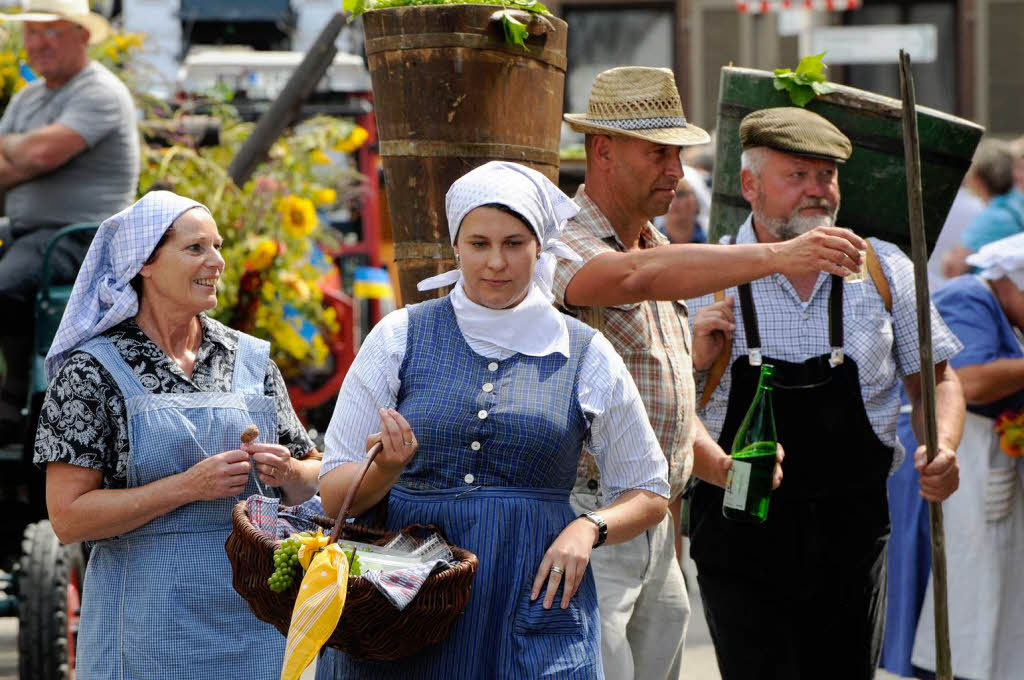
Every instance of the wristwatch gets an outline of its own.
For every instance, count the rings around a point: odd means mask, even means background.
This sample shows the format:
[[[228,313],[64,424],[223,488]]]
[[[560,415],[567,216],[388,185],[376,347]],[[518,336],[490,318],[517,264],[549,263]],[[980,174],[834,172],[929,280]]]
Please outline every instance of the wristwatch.
[[[586,512],[578,516],[578,518],[585,518],[595,524],[598,528],[598,535],[596,540],[592,547],[595,548],[604,544],[607,538],[608,530],[607,525],[603,518],[598,514],[594,512]]]

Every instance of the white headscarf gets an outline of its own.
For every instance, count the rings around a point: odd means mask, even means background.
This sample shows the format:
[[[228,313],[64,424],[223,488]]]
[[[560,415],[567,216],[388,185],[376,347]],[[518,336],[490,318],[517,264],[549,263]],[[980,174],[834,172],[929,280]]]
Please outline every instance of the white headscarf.
[[[567,220],[579,212],[579,207],[540,172],[512,162],[492,161],[472,170],[453,183],[446,195],[446,214],[453,246],[464,217],[475,208],[490,204],[504,205],[524,217],[540,243],[540,254],[526,298],[515,307],[504,310],[489,309],[470,301],[463,290],[461,270],[457,269],[419,281],[417,288],[422,291],[455,284],[451,299],[463,335],[494,344],[505,349],[533,356],[544,356],[553,352],[569,355],[568,333],[564,317],[551,305],[554,297],[551,291],[557,258],[582,261],[578,255],[558,239]]]
[[[1024,233],[1020,233],[986,244],[977,252],[968,256],[966,261],[969,265],[981,269],[980,276],[985,279],[996,280],[1005,277],[1010,279],[1019,289],[1024,290]]]
[[[45,362],[47,379],[52,380],[71,352],[81,344],[137,313],[138,297],[130,283],[153,251],[160,239],[175,220],[185,212],[194,208],[208,209],[200,203],[167,191],[154,191],[148,193],[133,205],[107,219],[100,225],[78,274],[67,306]]]

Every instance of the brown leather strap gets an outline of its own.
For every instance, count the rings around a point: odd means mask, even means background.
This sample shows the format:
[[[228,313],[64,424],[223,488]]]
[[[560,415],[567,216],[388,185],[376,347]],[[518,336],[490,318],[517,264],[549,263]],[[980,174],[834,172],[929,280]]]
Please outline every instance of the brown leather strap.
[[[732,336],[727,334],[722,350],[716,358],[710,369],[706,384],[700,400],[700,408],[703,409],[707,404],[722,378],[731,358],[732,346]],[[722,302],[725,298],[725,291],[718,291],[714,293],[714,302]]]
[[[866,241],[867,245],[867,266],[868,272],[878,292],[882,298],[887,312],[892,313],[892,295],[889,283],[885,276],[876,253],[870,241]]]

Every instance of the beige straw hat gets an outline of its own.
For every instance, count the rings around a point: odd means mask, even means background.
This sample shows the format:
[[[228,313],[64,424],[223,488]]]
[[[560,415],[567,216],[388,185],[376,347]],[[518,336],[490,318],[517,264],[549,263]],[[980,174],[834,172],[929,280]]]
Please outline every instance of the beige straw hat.
[[[90,36],[89,43],[94,44],[101,42],[109,35],[112,29],[106,18],[99,14],[90,11],[88,0],[23,0],[23,12],[18,14],[0,14],[0,24],[4,21],[21,22],[43,22],[65,20],[78,24],[87,30]]]
[[[711,140],[706,131],[686,121],[673,73],[670,69],[629,66],[610,69],[598,74],[591,89],[587,114],[565,114],[564,118],[574,130],[585,134],[622,135],[644,139],[655,143],[679,146],[704,144]]]

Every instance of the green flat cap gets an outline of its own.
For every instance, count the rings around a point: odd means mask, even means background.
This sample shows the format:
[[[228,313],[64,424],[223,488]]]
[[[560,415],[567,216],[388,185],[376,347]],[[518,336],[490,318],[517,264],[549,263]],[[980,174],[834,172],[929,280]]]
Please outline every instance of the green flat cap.
[[[822,116],[798,107],[779,107],[763,109],[750,113],[742,119],[739,130],[741,145],[744,150],[753,147],[763,146],[787,153],[840,162],[846,161],[852,153],[852,145],[849,139],[834,125]]]

